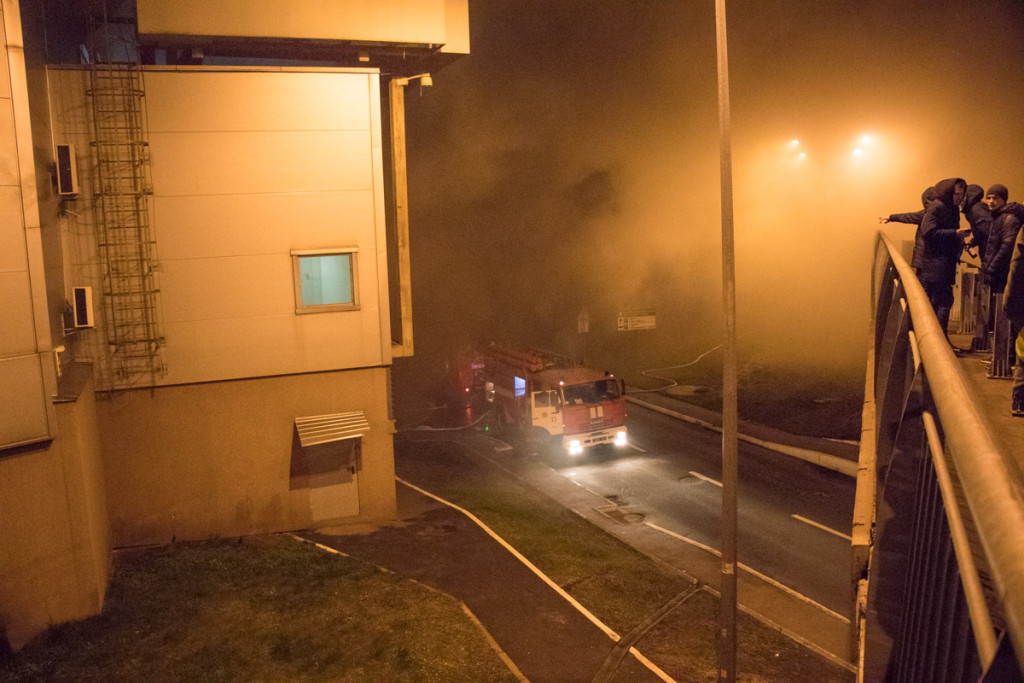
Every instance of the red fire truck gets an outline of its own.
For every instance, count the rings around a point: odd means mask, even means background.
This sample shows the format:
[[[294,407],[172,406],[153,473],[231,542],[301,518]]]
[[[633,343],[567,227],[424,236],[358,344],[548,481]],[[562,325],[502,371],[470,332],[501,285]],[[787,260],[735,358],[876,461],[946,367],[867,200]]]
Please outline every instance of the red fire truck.
[[[627,440],[625,390],[623,381],[609,374],[582,367],[568,358],[537,350],[521,350],[492,343],[477,351],[476,358],[483,361],[487,400],[492,401],[499,414],[508,424],[525,432],[538,428],[561,438],[562,445],[573,456],[591,447],[606,444],[625,447]]]

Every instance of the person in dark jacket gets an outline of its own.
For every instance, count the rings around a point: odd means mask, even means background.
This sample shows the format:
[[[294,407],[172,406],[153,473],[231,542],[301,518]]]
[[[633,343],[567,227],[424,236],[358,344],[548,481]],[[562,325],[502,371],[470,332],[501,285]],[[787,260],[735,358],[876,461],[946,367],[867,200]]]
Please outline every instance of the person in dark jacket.
[[[934,186],[928,188],[923,192],[921,198],[923,209],[913,212],[890,214],[888,217],[879,217],[879,223],[883,224],[893,222],[919,225],[924,214],[924,210],[928,205],[929,202],[934,201],[937,197]]]
[[[961,178],[947,178],[935,184],[936,199],[929,202],[926,207],[916,234],[914,252],[911,265],[915,268],[919,280],[932,305],[944,334],[947,330],[953,298],[953,288],[957,266],[964,244],[964,240],[970,233],[970,227],[961,229],[959,224],[960,206],[965,197],[967,183]]]
[[[970,246],[977,248],[977,255],[981,263],[981,268],[974,282],[974,314],[975,326],[970,348],[970,352],[980,352],[989,350],[989,332],[991,325],[991,291],[984,281],[982,274],[987,261],[986,249],[992,221],[991,212],[984,201],[985,191],[980,185],[969,184],[966,190],[965,199],[962,211],[971,228],[971,239]]]
[[[1003,312],[1015,327],[1019,330],[1015,340],[1016,358],[1013,368],[1013,381],[1011,391],[1011,412],[1013,416],[1024,417],[1024,229],[1018,233],[1013,246],[1007,281],[1003,294]]]
[[[986,192],[985,201],[992,213],[993,218],[992,229],[988,247],[989,255],[988,262],[983,271],[983,276],[993,293],[1003,294],[1006,284],[1015,242],[1024,220],[1024,207],[1015,202],[1008,202],[1008,192],[1005,186],[998,184],[990,187]],[[1005,378],[1011,376],[1016,360],[1014,342],[1020,330],[1019,325],[1001,315],[997,315],[993,325],[995,332],[995,340],[989,374],[993,378]]]
[[[1005,186],[998,184],[988,188],[984,200],[990,211],[992,218],[987,263],[983,263],[983,275],[991,287],[992,291],[998,293],[1002,292],[1005,286],[1014,244],[1024,216],[1024,207],[1016,202],[1008,202],[1008,191]]]
[[[974,184],[969,184],[966,189],[965,198],[962,210],[963,214],[971,228],[971,246],[977,248],[979,258],[984,262],[986,247],[991,228],[992,220],[991,211],[983,200],[986,193],[981,186]]]

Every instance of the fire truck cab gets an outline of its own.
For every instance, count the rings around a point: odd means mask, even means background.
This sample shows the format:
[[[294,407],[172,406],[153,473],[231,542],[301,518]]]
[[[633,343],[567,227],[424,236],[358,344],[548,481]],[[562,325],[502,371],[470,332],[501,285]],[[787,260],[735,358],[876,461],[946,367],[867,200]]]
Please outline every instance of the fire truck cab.
[[[509,422],[522,428],[538,428],[561,439],[562,446],[572,455],[580,454],[587,448],[606,444],[626,446],[627,438],[624,382],[609,374],[578,366],[565,358],[537,351],[520,352],[492,345],[480,353],[484,361],[488,400],[493,401]]]

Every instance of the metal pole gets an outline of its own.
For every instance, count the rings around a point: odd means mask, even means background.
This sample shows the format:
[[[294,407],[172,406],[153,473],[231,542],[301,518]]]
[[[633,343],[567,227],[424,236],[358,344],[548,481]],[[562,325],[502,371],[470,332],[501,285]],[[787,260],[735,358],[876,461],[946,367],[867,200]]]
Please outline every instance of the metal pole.
[[[729,95],[725,0],[716,0],[716,28],[720,147],[722,239],[723,287],[723,305],[725,324],[723,374],[722,493],[722,523],[721,588],[718,681],[736,681],[736,634],[737,612],[736,576],[737,554],[737,378],[735,309],[735,274]]]

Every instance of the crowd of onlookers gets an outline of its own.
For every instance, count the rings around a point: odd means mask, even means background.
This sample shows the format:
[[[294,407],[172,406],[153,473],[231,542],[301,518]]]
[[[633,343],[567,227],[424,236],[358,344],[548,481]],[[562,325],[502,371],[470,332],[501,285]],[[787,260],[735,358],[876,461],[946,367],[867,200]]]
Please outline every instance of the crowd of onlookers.
[[[891,215],[879,219],[881,223],[896,222],[916,224],[917,228],[911,263],[943,330],[947,330],[954,297],[953,293],[958,265],[964,252],[981,259],[975,292],[975,328],[970,350],[954,348],[957,353],[992,351],[989,377],[1009,377],[1012,371],[1011,414],[1024,417],[1024,247],[1022,225],[1024,221],[1024,206],[1016,202],[1010,202],[1007,187],[997,183],[984,190],[978,185],[969,185],[961,178],[947,178],[926,189],[922,196],[923,208],[918,211]],[[967,225],[961,227],[961,213]]]

